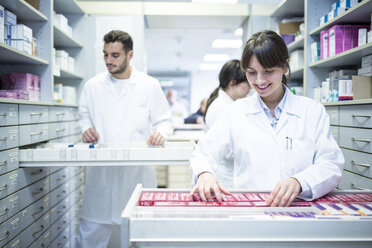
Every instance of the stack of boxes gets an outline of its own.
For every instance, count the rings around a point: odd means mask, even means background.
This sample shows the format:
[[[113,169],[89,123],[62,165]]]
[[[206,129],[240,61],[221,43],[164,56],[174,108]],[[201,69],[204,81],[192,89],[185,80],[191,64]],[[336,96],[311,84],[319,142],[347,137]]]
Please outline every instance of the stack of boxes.
[[[1,83],[0,97],[19,99],[21,100],[40,101],[40,77],[29,73],[13,73],[11,74],[2,75],[1,77],[2,85]]]
[[[54,12],[54,25],[55,25],[70,36],[72,36],[72,27],[68,25],[68,20],[65,16],[61,14],[56,14],[58,13]]]
[[[333,5],[332,3],[331,8],[329,12],[320,18],[320,22],[319,26],[320,26],[333,19],[340,15],[346,11],[350,8],[351,8],[358,4],[358,0],[337,0]]]
[[[65,50],[55,50],[54,48],[53,53],[55,56],[54,60],[56,65],[58,65],[60,69],[74,73],[75,73],[75,59],[68,54]]]

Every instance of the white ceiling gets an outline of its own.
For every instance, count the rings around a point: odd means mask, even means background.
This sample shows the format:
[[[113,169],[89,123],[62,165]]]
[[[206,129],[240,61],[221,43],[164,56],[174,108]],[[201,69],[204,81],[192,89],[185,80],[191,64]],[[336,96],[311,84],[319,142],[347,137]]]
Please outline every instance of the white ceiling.
[[[240,27],[248,15],[248,11],[231,11],[226,4],[226,15],[223,9],[216,15],[208,13],[208,9],[204,9],[205,15],[200,13],[174,14],[148,14],[148,12],[154,11],[154,7],[149,8],[145,14],[146,31],[145,32],[147,55],[147,70],[151,73],[157,73],[161,72],[165,73],[174,74],[178,72],[188,72],[192,73],[198,71],[199,63],[205,63],[203,60],[204,55],[208,53],[225,53],[229,55],[230,59],[239,58],[241,53],[241,48],[229,49],[213,49],[211,45],[214,39],[237,39],[242,38],[233,34],[236,28]],[[278,5],[282,0],[239,0],[240,6],[247,7],[241,3],[269,4]],[[137,0],[126,1],[120,0],[110,0],[113,2],[140,2],[149,4],[159,2],[159,0],[149,0],[145,1]],[[189,0],[163,0],[160,2],[168,2],[169,4],[187,2],[192,2]],[[101,0],[78,0],[84,2],[90,1],[95,2],[106,2]],[[230,5],[236,9],[236,5]],[[273,9],[269,7],[269,12]]]

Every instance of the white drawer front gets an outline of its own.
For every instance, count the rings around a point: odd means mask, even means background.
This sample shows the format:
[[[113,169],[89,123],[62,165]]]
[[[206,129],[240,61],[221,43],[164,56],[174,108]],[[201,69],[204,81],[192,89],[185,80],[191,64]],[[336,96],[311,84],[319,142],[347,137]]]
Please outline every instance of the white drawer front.
[[[366,190],[364,189],[372,190],[372,180],[368,178],[352,173],[353,172],[344,171],[342,177],[342,178],[338,186],[340,189],[345,190]]]
[[[372,154],[369,154],[350,150],[341,148],[343,149],[341,149],[344,155],[345,159],[345,164],[344,169],[348,170],[357,174],[362,175],[366,177],[368,177],[372,179]]]
[[[343,126],[350,126],[357,127],[372,128],[372,105],[370,104],[368,105],[356,105],[340,106],[340,125]]]
[[[330,123],[332,125],[339,125],[339,106],[327,106],[326,109],[327,114],[329,115]]]
[[[25,105],[19,105],[19,123],[21,124],[42,123],[49,122],[49,106],[45,106]]]
[[[41,124],[29,125],[19,126],[20,132],[20,146],[36,143],[48,140],[49,138],[49,123],[45,123],[47,124]]]
[[[18,123],[18,105],[16,104],[0,104],[0,126],[17,125]]]
[[[340,127],[340,131],[339,142],[340,147],[347,148],[359,151],[370,153],[372,153],[372,129],[360,129],[356,128]]]

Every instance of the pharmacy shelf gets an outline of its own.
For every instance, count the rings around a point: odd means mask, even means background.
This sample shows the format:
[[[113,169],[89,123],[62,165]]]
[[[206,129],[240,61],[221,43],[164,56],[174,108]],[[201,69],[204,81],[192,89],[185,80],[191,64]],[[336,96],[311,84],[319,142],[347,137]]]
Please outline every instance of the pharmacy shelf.
[[[71,104],[57,103],[53,103],[52,106],[56,106],[67,107],[78,107],[78,105],[76,104]]]
[[[310,64],[310,68],[332,67],[349,66],[353,66],[360,65],[362,55],[363,57],[372,53],[372,43],[367,43],[365,45],[351,49],[326,59],[321,60],[314,63]]]
[[[54,76],[55,78],[66,79],[76,79],[80,80],[83,79],[83,76],[77,74],[72,72],[61,69],[60,70],[60,76]]]
[[[49,102],[34,101],[22,100],[16,99],[4,98],[0,98],[0,103],[10,103],[17,104],[34,105],[51,105],[51,103]]]
[[[290,75],[291,80],[294,79],[303,79],[303,76],[304,68],[301,68],[294,70],[291,72],[291,77]]]
[[[43,65],[47,65],[50,63],[44,59],[40,58],[36,56],[30,55],[14,48],[7,45],[3,43],[0,43],[0,64],[8,64],[6,65],[15,64],[30,64]]]
[[[277,18],[281,18],[285,17],[286,18],[303,16],[304,14],[304,1],[302,0],[283,0],[279,5],[273,12],[271,15],[271,17]]]
[[[29,21],[47,21],[48,19],[46,16],[37,10],[29,4],[23,0],[2,0],[0,3],[5,9],[9,10],[17,15],[18,20]]]
[[[357,5],[351,8],[339,16],[311,31],[309,35],[319,35],[322,30],[325,30],[329,28],[334,25],[341,24],[362,23],[364,22],[360,20],[370,20],[370,14],[372,11],[372,0],[365,0],[363,1]]]
[[[304,37],[302,37],[294,41],[287,46],[288,48],[289,53],[296,50],[301,49],[305,48],[304,47]]]
[[[343,101],[342,101],[326,103],[323,103],[324,106],[332,106],[349,105],[357,105],[366,104],[370,104],[372,103],[372,99],[361,99],[357,100]]]
[[[63,30],[56,26],[53,27],[54,33],[54,47],[63,47],[78,48],[82,48],[83,46],[81,43],[74,38],[70,36],[65,32]]]
[[[84,14],[84,12],[76,1],[77,0],[64,1],[66,0],[54,0],[54,9],[57,13],[68,14]]]

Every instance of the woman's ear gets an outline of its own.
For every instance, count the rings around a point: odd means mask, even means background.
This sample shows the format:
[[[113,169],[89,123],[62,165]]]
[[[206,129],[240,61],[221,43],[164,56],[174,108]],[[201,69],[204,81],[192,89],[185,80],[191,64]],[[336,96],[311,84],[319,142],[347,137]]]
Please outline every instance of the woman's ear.
[[[286,64],[284,68],[284,74],[286,74],[289,70],[289,63],[290,59],[288,57],[286,60]]]
[[[235,79],[231,79],[229,82],[228,87],[232,87],[236,84],[236,80]]]

